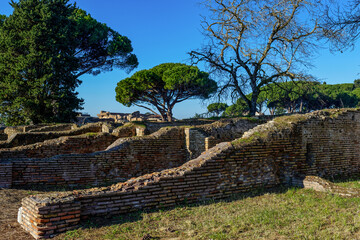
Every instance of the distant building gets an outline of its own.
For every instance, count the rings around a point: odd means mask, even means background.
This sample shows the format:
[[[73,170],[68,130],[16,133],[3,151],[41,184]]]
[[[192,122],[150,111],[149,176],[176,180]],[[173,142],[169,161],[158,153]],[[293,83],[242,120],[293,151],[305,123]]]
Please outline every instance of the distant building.
[[[121,122],[140,121],[161,121],[161,116],[152,114],[142,114],[138,111],[131,113],[118,113],[103,111],[101,111],[100,114],[97,114],[98,118],[101,119],[113,119],[116,123]]]

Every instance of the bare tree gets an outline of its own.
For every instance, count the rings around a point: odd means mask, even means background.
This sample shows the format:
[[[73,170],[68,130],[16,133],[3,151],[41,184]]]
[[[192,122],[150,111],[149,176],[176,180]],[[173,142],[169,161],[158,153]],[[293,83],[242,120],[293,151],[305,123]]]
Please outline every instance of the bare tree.
[[[226,76],[222,82],[222,87],[219,94],[230,91],[232,97],[241,97],[249,105],[250,115],[255,115],[257,108],[257,100],[262,87],[270,83],[287,79],[298,79],[305,75],[300,68],[308,65],[307,59],[315,50],[315,40],[320,28],[318,22],[320,15],[316,8],[320,7],[320,1],[306,0],[207,0],[203,3],[210,11],[210,17],[204,17],[202,24],[203,31],[208,41],[202,48],[189,53],[194,64],[205,62],[211,70],[219,72]]]
[[[332,0],[332,4],[326,6],[326,16],[323,23],[324,34],[332,43],[336,50],[340,50],[349,48],[354,46],[355,42],[360,36],[360,0]]]

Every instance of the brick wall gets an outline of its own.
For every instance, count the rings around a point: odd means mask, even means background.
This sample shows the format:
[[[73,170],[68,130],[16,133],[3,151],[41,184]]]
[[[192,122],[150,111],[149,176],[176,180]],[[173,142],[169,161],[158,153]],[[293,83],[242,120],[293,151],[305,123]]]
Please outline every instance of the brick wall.
[[[185,134],[186,146],[188,153],[188,160],[193,159],[201,155],[201,153],[205,151],[205,143],[206,135],[201,131],[195,128],[185,128]]]
[[[81,217],[119,214],[142,209],[172,206],[180,202],[194,202],[206,199],[218,199],[227,197],[235,193],[245,192],[258,187],[272,187],[281,184],[294,184],[302,177],[308,175],[315,175],[327,177],[338,175],[351,175],[359,172],[360,162],[359,156],[360,151],[358,137],[360,133],[360,111],[344,110],[320,111],[305,115],[278,118],[266,124],[259,126],[244,134],[243,138],[234,141],[230,143],[222,143],[209,150],[196,159],[187,162],[179,167],[149,174],[104,188],[70,192],[57,195],[39,195],[26,198],[23,202],[23,208],[27,210],[22,213],[23,218],[22,225],[37,237],[47,237],[65,230],[62,224],[67,224],[66,219],[59,221],[63,215],[70,216],[75,219],[71,228],[77,224],[78,218],[66,210],[60,210],[66,206],[76,205]],[[33,215],[32,221],[26,220]],[[31,224],[37,221],[39,224]]]
[[[3,160],[25,158],[46,158],[54,156],[63,154],[80,153],[90,153],[104,150],[117,139],[117,137],[107,133],[97,133],[93,134],[87,134],[76,136],[67,136],[42,142],[24,146],[7,149],[0,149],[0,161]]]
[[[5,128],[4,131],[8,136],[9,137],[14,134],[18,133],[22,133],[30,131],[34,129],[37,129],[43,127],[48,126],[48,124],[36,124],[38,125],[33,125],[15,126],[10,126]]]
[[[0,133],[0,141],[6,141],[8,137],[8,135],[4,133]]]
[[[8,163],[2,162],[0,162],[0,188],[7,188],[11,187],[12,177],[12,163],[6,162]]]
[[[143,129],[144,127],[136,125],[137,124],[131,123],[127,123],[113,130],[113,134],[120,138],[129,137],[138,136],[137,131],[137,129]],[[140,134],[143,135],[145,134]]]
[[[69,124],[56,124],[48,126],[45,126],[29,130],[28,132],[42,132],[59,131],[66,131],[71,130],[77,128],[77,126],[76,124],[72,124],[68,123]]]
[[[72,136],[79,135],[90,132],[101,132],[102,130],[102,124],[100,123],[90,123],[92,124],[88,124],[76,129],[66,131],[52,132],[29,132],[12,134],[10,138],[6,141],[0,143],[0,148],[10,148],[32,144],[39,142],[43,142],[43,141],[51,139],[58,138],[62,136]]]
[[[96,185],[108,182],[121,181],[132,177],[181,165],[186,161],[186,152],[183,129],[179,128],[172,128],[168,129],[163,129],[149,136],[118,139],[104,151],[87,154],[79,154],[59,155],[54,157],[41,159],[9,159],[3,162],[12,162],[12,186],[23,186],[36,184],[57,185]]]
[[[194,126],[198,126],[208,124],[215,122],[215,120],[207,119],[188,119],[186,120],[182,120],[170,122],[143,122],[143,123],[146,127],[146,131],[149,133],[153,133],[159,130],[160,128],[165,127],[177,127]]]

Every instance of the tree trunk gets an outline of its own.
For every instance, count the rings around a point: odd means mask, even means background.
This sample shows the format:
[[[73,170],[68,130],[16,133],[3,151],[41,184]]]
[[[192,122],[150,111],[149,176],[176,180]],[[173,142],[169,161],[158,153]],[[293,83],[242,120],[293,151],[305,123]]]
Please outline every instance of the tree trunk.
[[[165,114],[161,114],[161,120],[165,122],[166,120],[166,115]]]
[[[250,110],[249,115],[251,116],[255,116],[255,115],[257,111],[257,101],[259,93],[255,91],[253,91],[253,92],[250,104]]]
[[[166,116],[167,114],[167,120],[168,122],[172,122],[173,119],[172,114],[172,110],[169,106]]]

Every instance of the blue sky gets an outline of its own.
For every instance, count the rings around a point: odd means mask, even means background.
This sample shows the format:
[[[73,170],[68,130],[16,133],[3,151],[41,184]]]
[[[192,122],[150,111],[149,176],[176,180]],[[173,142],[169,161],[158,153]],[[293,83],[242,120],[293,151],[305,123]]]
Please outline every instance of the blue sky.
[[[206,12],[199,4],[200,0],[76,0],[78,6],[88,12],[97,20],[106,24],[131,40],[135,53],[139,60],[139,67],[128,75],[124,71],[116,70],[95,76],[86,75],[81,77],[82,85],[77,89],[79,96],[85,100],[84,111],[94,116],[102,110],[117,112],[131,112],[139,110],[143,113],[147,110],[134,107],[128,108],[115,101],[115,89],[117,82],[131,75],[136,71],[149,68],[165,62],[177,62],[188,63],[188,52],[200,47],[204,39],[200,31],[201,14],[205,16]],[[314,67],[307,71],[321,80],[330,84],[350,82],[360,77],[358,73],[360,74],[359,47],[355,47],[354,51],[332,54],[325,45],[318,53],[316,58],[311,61]],[[198,100],[189,100],[174,106],[174,114],[175,118],[186,118],[191,117],[198,113],[206,113],[206,105]],[[7,0],[0,0],[0,13],[8,15],[13,11]],[[207,70],[200,66],[201,70]]]

